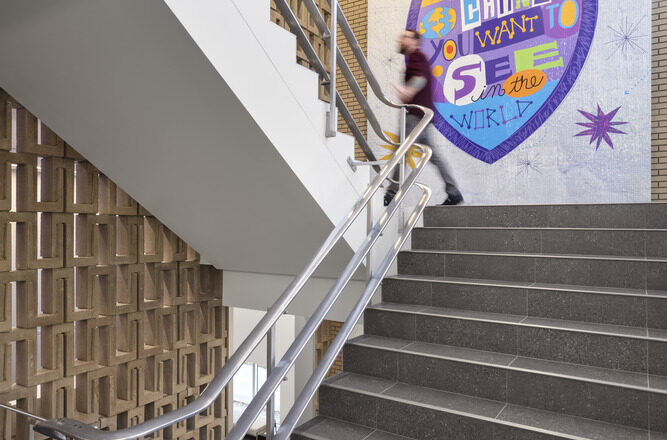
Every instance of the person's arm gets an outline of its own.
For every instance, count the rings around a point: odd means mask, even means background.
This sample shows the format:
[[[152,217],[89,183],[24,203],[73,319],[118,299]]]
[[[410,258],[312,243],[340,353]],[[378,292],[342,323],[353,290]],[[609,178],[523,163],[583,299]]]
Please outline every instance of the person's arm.
[[[415,95],[426,86],[427,82],[426,78],[419,76],[413,76],[406,84],[405,86],[394,86],[394,87],[399,98],[404,103],[410,102]]]

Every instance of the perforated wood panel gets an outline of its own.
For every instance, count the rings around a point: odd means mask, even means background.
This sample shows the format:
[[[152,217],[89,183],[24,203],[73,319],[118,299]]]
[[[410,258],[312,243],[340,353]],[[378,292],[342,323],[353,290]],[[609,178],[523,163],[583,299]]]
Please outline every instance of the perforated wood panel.
[[[200,263],[198,254],[18,103],[0,91],[0,401],[37,414],[45,418],[70,417],[105,428],[123,428],[157,416],[189,402],[198,395],[227,358],[227,310],[222,305],[222,272]],[[224,394],[208,411],[154,436],[160,439],[222,439],[227,413]],[[27,421],[3,409],[0,413],[0,430],[2,439],[27,439]]]

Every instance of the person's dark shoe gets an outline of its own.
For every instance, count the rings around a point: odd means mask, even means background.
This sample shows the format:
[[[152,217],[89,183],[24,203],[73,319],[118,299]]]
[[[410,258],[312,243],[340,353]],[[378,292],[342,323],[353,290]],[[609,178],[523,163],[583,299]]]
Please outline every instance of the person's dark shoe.
[[[464,200],[462,196],[460,195],[454,197],[450,196],[441,204],[447,206],[452,206],[461,204]]]
[[[395,195],[396,194],[385,193],[384,198],[384,207],[389,206]]]

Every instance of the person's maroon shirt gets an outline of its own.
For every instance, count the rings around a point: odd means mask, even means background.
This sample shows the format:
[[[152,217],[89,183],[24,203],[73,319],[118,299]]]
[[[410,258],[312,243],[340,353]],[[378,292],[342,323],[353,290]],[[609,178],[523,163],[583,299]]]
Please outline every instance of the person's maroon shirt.
[[[430,66],[424,54],[418,49],[407,57],[407,62],[406,66],[405,79],[405,84],[414,76],[422,77],[426,79],[426,85],[406,104],[415,104],[435,110],[432,95],[432,80],[430,72]],[[423,117],[423,112],[417,109],[410,108],[407,112],[409,114],[413,114],[419,117]]]

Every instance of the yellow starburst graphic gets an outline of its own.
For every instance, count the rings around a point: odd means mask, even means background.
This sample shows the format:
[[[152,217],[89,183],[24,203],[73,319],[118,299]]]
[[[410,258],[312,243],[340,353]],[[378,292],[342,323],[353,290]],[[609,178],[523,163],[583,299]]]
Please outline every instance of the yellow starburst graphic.
[[[411,146],[406,155],[406,161],[413,170],[416,166],[415,159],[420,159],[423,155],[419,148],[414,145]],[[393,145],[381,145],[381,147],[391,151],[391,153],[379,159],[381,160],[390,160],[393,156],[398,147]],[[397,135],[387,131],[383,131],[393,142],[398,143],[400,142],[399,138]]]

